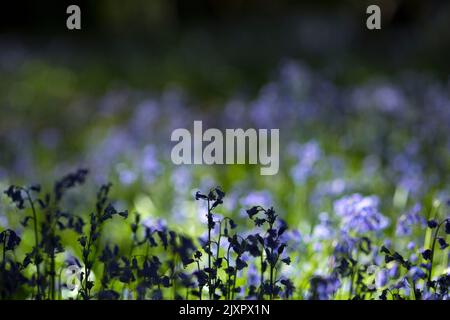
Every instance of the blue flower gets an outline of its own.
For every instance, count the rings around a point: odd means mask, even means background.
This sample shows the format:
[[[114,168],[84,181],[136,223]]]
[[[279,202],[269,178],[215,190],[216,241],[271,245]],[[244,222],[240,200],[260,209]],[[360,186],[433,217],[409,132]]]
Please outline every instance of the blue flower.
[[[337,276],[331,275],[329,276],[313,276],[310,281],[310,291],[309,293],[310,299],[317,300],[327,300],[331,298],[336,292],[339,288],[341,284]]]
[[[421,268],[417,267],[412,267],[409,271],[409,275],[412,277],[413,281],[417,281],[420,279],[424,279],[426,278],[426,274]]]
[[[327,213],[323,212],[324,213],[321,213],[319,217],[320,221],[314,228],[312,234],[313,238],[319,240],[326,240],[331,239],[335,235],[335,231],[332,227],[332,224],[329,218]]]
[[[396,262],[394,262],[392,266],[389,270],[388,274],[390,278],[394,279],[398,278],[399,274],[399,264]]]
[[[411,241],[410,241],[407,246],[407,249],[413,251],[416,246],[415,242]]]
[[[417,204],[408,212],[400,216],[397,222],[396,233],[397,236],[404,236],[411,235],[413,226],[426,226],[426,219],[420,215],[421,208],[421,204]]]
[[[240,204],[244,207],[250,207],[257,206],[266,207],[270,207],[273,203],[271,194],[268,191],[265,190],[261,191],[255,191],[251,192],[244,197],[240,199]]]
[[[388,282],[388,270],[384,269],[382,269],[377,272],[375,280],[375,283],[378,288],[380,287],[384,287]]]
[[[334,202],[334,209],[337,215],[341,217],[342,230],[349,232],[352,231],[361,234],[373,231],[375,232],[380,231],[387,227],[390,221],[378,211],[378,198],[374,196],[364,197],[359,194],[352,194],[354,195],[344,197]]]

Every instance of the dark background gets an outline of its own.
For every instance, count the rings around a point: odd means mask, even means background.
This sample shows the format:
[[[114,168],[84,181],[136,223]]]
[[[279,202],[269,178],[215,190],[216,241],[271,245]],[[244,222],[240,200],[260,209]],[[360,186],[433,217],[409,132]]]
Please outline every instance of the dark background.
[[[12,42],[51,56],[57,61],[73,63],[97,57],[116,68],[118,78],[128,78],[129,60],[137,61],[148,60],[153,66],[172,65],[154,71],[165,75],[158,80],[150,79],[144,75],[127,79],[138,86],[159,88],[169,82],[178,83],[196,93],[208,97],[225,97],[238,88],[256,91],[265,81],[281,58],[299,58],[310,65],[329,72],[335,80],[344,82],[366,77],[378,73],[389,73],[410,68],[431,73],[443,79],[448,77],[450,49],[450,5],[448,1],[430,0],[363,1],[353,0],[340,1],[236,0],[198,0],[104,1],[10,1],[2,5],[0,24],[1,43]],[[66,9],[69,4],[79,4],[82,14],[82,31],[70,31],[66,29]],[[365,28],[368,4],[379,4],[382,12],[382,30],[370,31]],[[128,60],[126,68],[121,66],[123,59]],[[211,75],[211,66],[220,68]]]

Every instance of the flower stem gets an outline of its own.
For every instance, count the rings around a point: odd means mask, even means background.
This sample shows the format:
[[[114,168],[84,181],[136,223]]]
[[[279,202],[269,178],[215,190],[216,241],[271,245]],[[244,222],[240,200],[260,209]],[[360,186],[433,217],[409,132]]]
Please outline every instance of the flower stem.
[[[433,263],[435,248],[436,243],[438,236],[438,235],[440,228],[448,219],[444,219],[441,223],[439,223],[434,234],[434,235],[431,248],[430,263],[430,268],[427,281],[429,283],[431,282],[432,274]]]
[[[25,192],[31,208],[33,215],[34,228],[35,248],[35,262],[37,274],[37,283],[38,299],[41,299],[41,292],[40,283],[41,279],[39,263],[36,262],[37,257],[38,259],[39,253],[39,245],[38,230],[38,226],[37,213],[35,208],[34,203],[31,198],[31,196],[28,190],[24,189],[23,189]]]

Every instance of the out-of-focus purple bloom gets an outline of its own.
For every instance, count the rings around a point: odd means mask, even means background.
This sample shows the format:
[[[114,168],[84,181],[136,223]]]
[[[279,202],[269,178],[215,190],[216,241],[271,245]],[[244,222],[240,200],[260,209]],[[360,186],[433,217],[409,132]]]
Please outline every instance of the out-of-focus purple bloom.
[[[389,249],[392,247],[392,241],[389,239],[385,239],[383,242],[383,246],[384,246]]]
[[[6,216],[0,213],[0,226],[1,228],[5,228],[5,230],[8,226],[8,220]]]
[[[313,276],[310,281],[311,285],[309,295],[310,299],[319,300],[327,300],[331,298],[336,292],[339,288],[341,284],[337,276],[331,275],[329,276]]]
[[[130,96],[129,91],[123,90],[110,90],[101,98],[98,104],[99,112],[101,116],[108,117],[118,113],[120,111],[125,107],[128,101]]]
[[[380,110],[388,112],[400,112],[406,105],[406,100],[401,91],[397,88],[393,86],[384,85],[379,87],[375,89],[373,97],[374,97],[374,102],[379,106]]]
[[[245,208],[249,208],[255,206],[260,206],[265,208],[273,205],[272,197],[270,193],[268,191],[264,190],[262,191],[254,191],[249,193],[244,197],[240,199],[240,202],[241,206]]]
[[[147,228],[152,232],[157,231],[165,231],[167,228],[167,221],[163,219],[159,218],[157,219],[153,217],[147,217],[142,221],[142,225]]]
[[[378,211],[378,198],[374,196],[364,197],[359,194],[353,194],[353,195],[342,198],[334,202],[334,209],[337,215],[341,217],[342,230],[349,232],[350,230],[360,234],[373,231],[375,232],[380,231],[387,227],[390,221]]]
[[[363,86],[355,88],[350,95],[350,100],[349,102],[354,109],[376,109],[379,111],[387,113],[395,113],[400,112],[406,108],[407,102],[403,92],[398,88],[392,84],[378,83],[371,82]]]
[[[414,253],[410,255],[409,260],[411,263],[416,263],[418,261],[418,257],[416,253],[415,255]]]
[[[237,192],[233,192],[227,193],[226,201],[224,201],[223,206],[225,209],[231,212],[237,209],[239,204],[239,196]]]
[[[332,197],[334,198],[343,194],[347,189],[351,187],[351,183],[340,178],[337,178],[332,180],[323,182],[318,182],[310,198],[311,199],[311,203],[319,207],[324,197]]]
[[[141,102],[137,105],[135,109],[129,125],[131,130],[138,136],[143,139],[148,133],[149,128],[152,128],[157,121],[160,115],[161,106],[159,105],[157,101],[148,99]]]
[[[323,212],[324,213],[321,213],[319,217],[320,221],[314,228],[312,234],[313,238],[319,240],[327,240],[333,238],[335,234],[335,231],[329,218],[327,213]]]
[[[356,238],[349,236],[345,231],[341,233],[341,238],[335,243],[334,248],[335,253],[338,254],[351,255],[352,252],[356,247],[358,240]]]
[[[287,244],[287,247],[291,250],[298,250],[303,241],[300,231],[296,229],[292,230],[288,230],[283,233],[280,237],[280,241]]]
[[[48,149],[55,149],[59,145],[61,138],[60,134],[58,130],[54,128],[47,128],[40,133],[40,142]]]
[[[389,268],[388,274],[391,279],[395,279],[398,278],[399,274],[399,264],[396,262],[395,261],[390,269]]]
[[[426,270],[430,270],[431,268],[431,263],[421,263],[420,266]]]
[[[422,227],[426,226],[426,219],[420,215],[421,208],[421,204],[416,204],[410,211],[400,216],[397,222],[396,233],[397,236],[404,236],[411,235],[413,226],[417,226]]]
[[[420,279],[424,279],[426,276],[426,274],[421,268],[417,267],[412,267],[409,271],[409,275],[412,277],[413,281],[418,281]]]
[[[250,286],[257,286],[259,285],[260,277],[259,273],[254,264],[249,264],[247,271],[246,277],[247,283]]]
[[[190,188],[191,188],[192,180],[192,174],[190,170],[186,167],[184,166],[178,166],[172,170],[171,175],[171,181],[174,187],[174,190],[178,193],[182,195],[187,194]]]
[[[147,183],[151,183],[160,172],[161,170],[161,166],[157,158],[157,151],[155,147],[151,145],[147,145],[144,149],[141,155],[140,165],[142,173],[144,179]]]
[[[394,286],[394,288],[399,289],[405,289],[409,287],[408,283],[408,279],[405,277],[401,278]]]
[[[261,127],[270,128],[275,123],[277,118],[279,118],[280,107],[281,108],[279,101],[280,96],[279,95],[278,89],[275,83],[269,83],[262,88],[256,100],[250,104],[250,118],[256,127]]]
[[[377,288],[384,287],[388,282],[388,270],[384,269],[380,269],[376,274],[375,280],[375,284]]]
[[[323,246],[322,242],[315,242],[313,245],[313,250],[314,252],[318,252],[322,251],[323,247]]]
[[[407,249],[412,251],[416,247],[416,243],[414,241],[410,241],[407,246]]]
[[[424,190],[426,186],[426,182],[424,178],[423,169],[420,163],[416,160],[412,160],[415,155],[408,151],[404,154],[400,154],[393,157],[391,166],[394,172],[398,178],[398,185],[407,191],[415,195],[420,194],[421,190]]]
[[[319,145],[316,141],[310,141],[302,145],[298,144],[293,144],[289,146],[289,150],[290,154],[296,158],[297,162],[291,170],[291,175],[294,181],[299,184],[303,183],[313,172],[313,168],[317,161],[321,158],[322,152]]]
[[[137,180],[137,176],[136,172],[131,169],[128,168],[126,164],[122,163],[119,163],[116,167],[116,169],[119,179],[121,183],[127,186],[133,183]]]

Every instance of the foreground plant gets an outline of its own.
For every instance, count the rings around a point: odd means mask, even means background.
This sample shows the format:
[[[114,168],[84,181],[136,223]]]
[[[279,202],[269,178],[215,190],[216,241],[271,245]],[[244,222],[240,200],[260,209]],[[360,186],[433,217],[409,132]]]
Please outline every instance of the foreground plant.
[[[253,206],[245,211],[247,217],[236,221],[217,212],[225,200],[225,193],[218,186],[205,193],[197,192],[194,198],[205,204],[205,236],[195,239],[173,229],[162,219],[143,218],[140,213],[129,214],[127,210],[117,210],[110,197],[111,183],[101,186],[95,197],[95,207],[87,220],[65,208],[64,196],[68,190],[85,182],[88,170],[79,170],[56,181],[51,192],[44,193],[39,186],[22,187],[12,186],[4,192],[24,216],[21,230],[0,230],[0,299],[58,299],[71,292],[74,299],[227,299],[362,299],[449,299],[449,271],[436,261],[444,260],[448,248],[447,237],[450,232],[450,218],[427,221],[429,238],[424,249],[412,241],[396,250],[392,242],[382,237],[389,222],[378,210],[378,199],[357,194],[341,198],[335,202],[336,221],[323,216],[309,237],[302,238],[295,229],[290,229],[272,207]],[[129,227],[129,239],[120,244],[109,233],[108,221],[121,217],[121,221]],[[412,216],[401,216],[398,223],[399,236],[410,237],[412,224],[424,225],[416,206]],[[79,270],[80,288],[72,289],[63,271],[69,267]],[[28,228],[32,231],[31,252],[25,252],[27,237],[22,234]],[[62,240],[66,235],[75,235],[78,240],[75,244]],[[304,265],[312,265],[314,269],[309,272]],[[242,227],[251,220],[251,228]],[[65,262],[60,263],[63,253]]]

